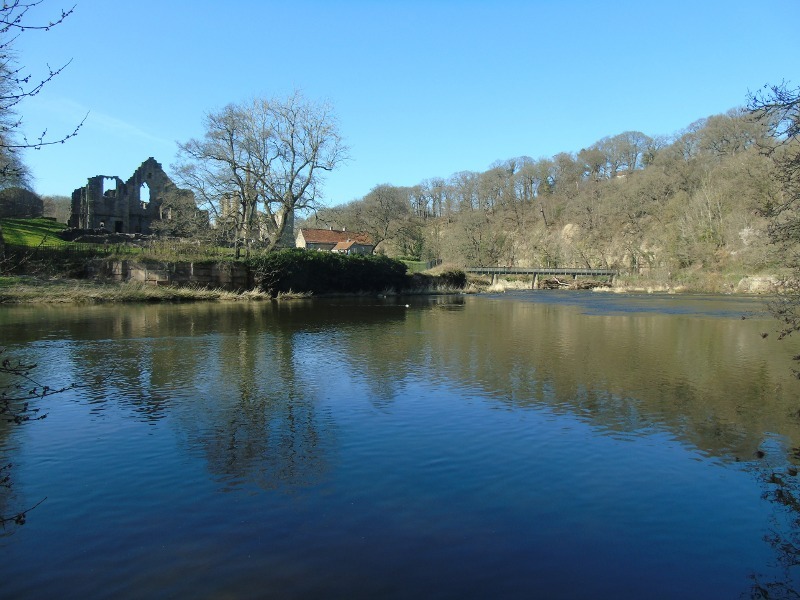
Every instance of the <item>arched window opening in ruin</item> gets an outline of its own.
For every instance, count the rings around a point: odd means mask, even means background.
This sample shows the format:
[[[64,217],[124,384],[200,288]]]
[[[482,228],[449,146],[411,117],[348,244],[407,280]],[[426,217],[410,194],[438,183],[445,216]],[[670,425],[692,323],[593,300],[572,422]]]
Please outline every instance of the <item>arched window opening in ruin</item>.
[[[103,197],[111,197],[116,196],[117,190],[117,181],[115,177],[103,177]]]
[[[150,201],[150,191],[149,187],[147,183],[143,183],[140,190],[140,200],[143,206],[147,205]]]

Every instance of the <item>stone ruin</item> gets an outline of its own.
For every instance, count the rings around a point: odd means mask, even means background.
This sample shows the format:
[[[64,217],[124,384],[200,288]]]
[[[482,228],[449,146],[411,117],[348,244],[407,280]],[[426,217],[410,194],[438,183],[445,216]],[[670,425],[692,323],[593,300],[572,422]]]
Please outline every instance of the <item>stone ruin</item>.
[[[151,156],[139,167],[126,182],[115,176],[98,175],[89,178],[86,185],[75,190],[72,195],[71,214],[68,225],[73,228],[83,230],[103,230],[114,233],[129,234],[150,234],[152,225],[157,221],[170,218],[169,211],[165,206],[165,201],[171,198],[194,201],[192,192],[178,188],[164,171],[162,165]]]

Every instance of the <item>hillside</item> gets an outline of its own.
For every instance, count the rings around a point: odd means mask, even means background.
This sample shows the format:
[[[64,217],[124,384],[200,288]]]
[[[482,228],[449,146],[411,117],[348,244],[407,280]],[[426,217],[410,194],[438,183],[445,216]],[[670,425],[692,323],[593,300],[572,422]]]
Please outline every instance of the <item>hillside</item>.
[[[321,211],[307,223],[369,231],[382,252],[457,265],[609,267],[636,273],[653,280],[720,290],[731,289],[744,275],[782,275],[775,247],[769,246],[767,212],[780,193],[770,174],[771,164],[761,150],[771,143],[766,127],[740,108],[698,121],[669,138],[652,138],[640,132],[631,131],[603,139],[577,152],[564,152],[550,158],[521,157],[497,162],[485,172],[460,172],[445,178],[432,178],[412,187],[378,185],[362,199]]]
[[[4,243],[12,245],[34,247],[44,244],[50,246],[67,244],[57,236],[65,229],[65,225],[52,219],[42,218],[1,218],[0,223]]]

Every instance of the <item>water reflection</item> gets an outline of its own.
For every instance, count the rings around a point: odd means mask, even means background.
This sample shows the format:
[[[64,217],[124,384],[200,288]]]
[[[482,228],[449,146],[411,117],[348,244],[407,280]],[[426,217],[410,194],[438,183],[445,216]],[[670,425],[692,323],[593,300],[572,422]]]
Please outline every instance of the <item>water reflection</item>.
[[[797,567],[800,567],[800,481],[797,464],[800,459],[800,447],[786,449],[784,439],[773,437],[764,441],[756,459],[750,467],[763,488],[762,497],[770,503],[774,509],[770,516],[770,530],[765,536],[765,540],[774,550],[779,569],[778,574],[766,575],[758,571],[752,574],[753,583],[750,592],[750,597],[757,599],[780,598],[797,598],[800,593],[797,580]]]
[[[627,307],[618,297],[520,295],[505,297],[326,300],[239,305],[102,307],[83,309],[15,309],[0,311],[0,327],[6,344],[43,365],[44,377],[68,377],[84,386],[71,397],[92,416],[92,425],[73,434],[87,444],[101,437],[92,427],[108,426],[123,439],[138,424],[162,444],[151,467],[127,456],[116,457],[124,486],[135,474],[148,479],[164,463],[163,485],[188,486],[207,507],[197,519],[214,519],[254,495],[242,513],[262,517],[229,533],[238,543],[267,557],[247,574],[259,585],[274,566],[320,575],[311,590],[326,589],[347,571],[380,591],[387,564],[405,565],[394,585],[402,586],[426,567],[455,577],[463,563],[487,566],[482,591],[491,590],[501,572],[511,590],[520,590],[533,561],[544,578],[551,568],[566,576],[572,568],[558,557],[593,565],[596,581],[618,581],[602,569],[619,569],[575,550],[588,542],[598,555],[622,556],[614,547],[651,551],[653,547],[684,548],[673,538],[698,534],[670,529],[674,524],[712,530],[708,523],[653,514],[653,506],[695,508],[679,489],[665,490],[662,480],[703,483],[703,490],[727,490],[719,480],[747,464],[762,485],[767,501],[784,510],[772,546],[790,562],[796,545],[796,448],[800,443],[796,382],[790,375],[792,344],[759,336],[766,322],[753,315],[755,303],[700,301],[683,305],[671,299],[637,300]],[[659,557],[629,558],[651,576],[665,573]],[[0,427],[5,452],[17,452],[27,439]],[[195,464],[199,463],[215,491],[183,473]],[[107,490],[97,511],[120,505],[138,511]],[[783,582],[769,573],[757,581],[768,591]],[[636,453],[652,456],[653,465],[640,465]],[[415,578],[420,590],[436,579]],[[487,546],[497,558],[484,563]],[[722,476],[708,465],[730,468]],[[686,459],[699,463],[696,472],[686,466]],[[243,558],[234,551],[226,555],[230,562]],[[140,436],[127,446],[139,452]],[[740,539],[728,531],[720,540]],[[130,531],[144,526],[133,518]],[[783,580],[791,582],[793,563]]]
[[[129,406],[145,419],[163,419],[175,404],[175,398],[188,393],[214,404],[231,397],[243,403],[279,398],[313,401],[320,385],[313,375],[321,362],[333,363],[367,388],[367,397],[377,406],[389,406],[409,380],[446,380],[452,386],[480,387],[496,401],[516,407],[542,404],[584,417],[610,431],[629,433],[657,425],[666,427],[710,455],[751,458],[767,431],[800,441],[796,385],[789,375],[790,344],[760,337],[764,321],[717,318],[723,309],[703,304],[704,315],[694,308],[686,314],[593,314],[609,302],[605,297],[580,304],[570,297],[575,309],[552,303],[449,297],[433,299],[392,300],[336,300],[220,306],[216,305],[116,308],[13,310],[14,318],[0,319],[5,338],[21,346],[37,341],[40,351],[64,354],[54,364],[69,364],[70,379],[84,384],[89,401],[101,404],[110,400]],[[55,332],[67,343],[54,350],[41,342],[43,331]],[[727,313],[739,313],[758,305],[751,302]],[[662,304],[654,303],[646,309],[652,313]]]
[[[317,414],[314,387],[304,385],[302,367],[297,364],[296,342],[297,332],[284,323],[266,332],[241,328],[235,334],[222,337],[209,345],[202,361],[204,372],[195,374],[194,398],[191,402],[191,410],[181,412],[179,422],[190,444],[203,449],[211,472],[234,486],[246,481],[267,489],[286,485],[309,485],[325,470],[325,454],[319,447],[331,443],[328,438],[334,435],[332,425]]]

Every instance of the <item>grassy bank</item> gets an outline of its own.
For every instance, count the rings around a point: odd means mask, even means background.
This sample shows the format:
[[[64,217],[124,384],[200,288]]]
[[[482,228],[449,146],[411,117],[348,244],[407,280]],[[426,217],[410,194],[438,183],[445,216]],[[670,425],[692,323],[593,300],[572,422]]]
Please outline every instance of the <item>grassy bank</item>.
[[[106,282],[66,279],[43,279],[31,277],[0,277],[0,304],[31,304],[35,303],[70,304],[185,302],[241,302],[262,301],[274,299],[272,294],[255,290],[237,292],[197,287],[157,286],[133,282]],[[530,282],[520,279],[508,280],[500,279],[494,286],[488,278],[470,277],[464,289],[437,284],[426,285],[421,282],[404,290],[402,295],[423,295],[495,292],[530,289]],[[641,278],[621,278],[612,289],[601,290],[618,293],[708,293],[729,294],[736,291],[727,280],[719,288],[711,288],[706,285],[670,285],[660,281]],[[277,294],[277,301],[311,297],[311,294],[287,291]],[[394,290],[384,290],[380,295],[395,295],[400,293]]]
[[[71,279],[46,279],[27,277],[0,277],[0,304],[68,304],[208,302],[245,302],[275,300],[288,300],[313,297],[312,293],[289,290],[277,294],[255,290],[238,292],[198,287],[158,286],[137,282],[106,282]],[[478,287],[470,286],[465,290],[441,285],[424,286],[420,285],[403,290],[402,295],[423,295],[469,293],[481,291]],[[395,289],[384,289],[380,295],[400,295]],[[318,294],[318,296],[333,295],[345,296],[364,295],[364,293],[350,294],[340,292],[333,294]]]
[[[41,218],[32,219],[10,218],[1,218],[0,223],[5,243],[18,246],[25,246],[33,248],[46,244],[53,246],[66,246],[69,244],[59,238],[58,234],[65,229],[65,225],[49,219]]]
[[[47,303],[56,304],[86,304],[109,303],[221,301],[251,301],[266,300],[270,298],[268,294],[256,291],[232,292],[219,289],[209,289],[193,287],[160,286],[146,285],[136,282],[108,283],[87,280],[43,279],[28,277],[1,277],[0,282],[0,303],[9,304]]]

